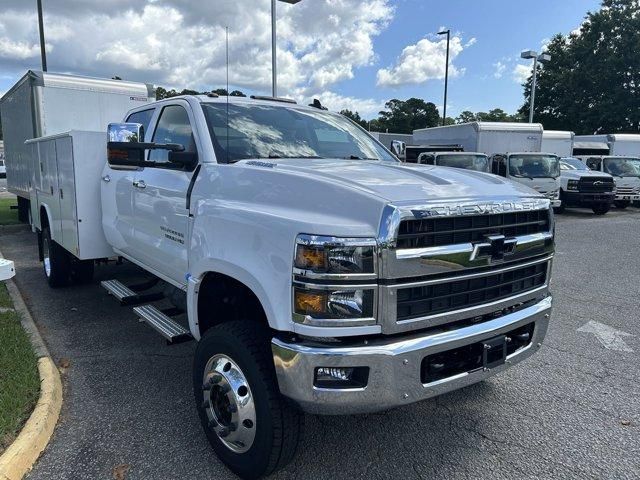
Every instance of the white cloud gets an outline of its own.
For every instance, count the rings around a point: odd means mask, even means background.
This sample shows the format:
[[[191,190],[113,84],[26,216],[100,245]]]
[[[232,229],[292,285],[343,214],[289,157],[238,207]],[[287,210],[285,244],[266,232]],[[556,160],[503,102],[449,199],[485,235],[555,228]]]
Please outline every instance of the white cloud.
[[[109,2],[88,2],[84,0],[57,0],[47,4],[45,15],[45,33],[51,54],[48,59],[50,70],[110,77],[116,75],[129,79],[149,82],[168,87],[206,89],[221,87],[225,81],[225,27],[229,26],[230,81],[233,87],[261,92],[271,91],[271,37],[270,2],[263,0],[215,0],[215,9],[211,2],[183,0],[113,0]],[[357,69],[375,63],[373,40],[392,21],[394,10],[390,0],[309,0],[293,6],[278,2],[278,58],[280,95],[290,95],[294,92],[330,91],[332,84],[353,78]],[[37,67],[39,63],[38,32],[32,6],[21,0],[3,0],[3,12],[0,18],[0,71],[14,72],[16,77],[25,69]]]
[[[493,73],[494,78],[498,79],[502,78],[503,75],[507,67],[506,64],[501,61],[499,61],[493,64],[494,70],[494,75]]]
[[[512,73],[513,79],[516,83],[522,84],[526,82],[532,73],[532,65],[516,64]]]
[[[443,39],[436,40],[428,38],[424,38],[415,44],[405,47],[393,66],[381,69],[377,73],[377,85],[382,86],[398,86],[423,83],[433,79],[443,79],[445,75],[447,40]],[[450,77],[456,77],[464,74],[464,69],[456,67],[453,63],[456,58],[467,46],[471,46],[475,41],[471,40],[464,46],[460,36],[453,36],[450,43],[450,58],[449,73]]]

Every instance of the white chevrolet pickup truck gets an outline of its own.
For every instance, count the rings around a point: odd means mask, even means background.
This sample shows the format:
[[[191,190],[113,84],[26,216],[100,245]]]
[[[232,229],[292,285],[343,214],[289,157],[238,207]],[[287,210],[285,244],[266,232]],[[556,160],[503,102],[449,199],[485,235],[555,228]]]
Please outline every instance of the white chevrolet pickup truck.
[[[53,287],[90,280],[96,260],[116,256],[137,264],[153,278],[144,285],[126,285],[114,279],[102,283],[121,302],[133,306],[137,315],[171,342],[198,340],[193,367],[195,403],[207,437],[220,459],[242,478],[256,478],[281,468],[293,458],[299,440],[304,412],[333,415],[375,412],[416,402],[484,380],[532,355],[541,345],[549,323],[552,304],[549,287],[554,245],[554,219],[549,199],[522,185],[487,173],[400,162],[365,131],[338,114],[277,99],[230,99],[211,96],[184,96],[147,104],[127,113],[125,123],[109,125],[109,134],[77,132],[33,140],[37,189],[30,202],[46,276]],[[162,297],[171,299],[176,308],[162,310],[153,303]]]

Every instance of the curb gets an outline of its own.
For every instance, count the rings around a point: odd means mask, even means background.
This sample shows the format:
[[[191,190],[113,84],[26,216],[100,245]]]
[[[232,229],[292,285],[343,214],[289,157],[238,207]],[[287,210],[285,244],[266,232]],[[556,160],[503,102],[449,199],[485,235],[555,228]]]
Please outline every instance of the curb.
[[[33,466],[48,444],[52,436],[60,414],[62,403],[62,385],[59,372],[45,345],[14,281],[9,280],[5,282],[16,311],[20,316],[22,325],[29,337],[38,360],[38,369],[41,382],[39,399],[32,413],[18,436],[0,457],[0,480],[20,480]]]

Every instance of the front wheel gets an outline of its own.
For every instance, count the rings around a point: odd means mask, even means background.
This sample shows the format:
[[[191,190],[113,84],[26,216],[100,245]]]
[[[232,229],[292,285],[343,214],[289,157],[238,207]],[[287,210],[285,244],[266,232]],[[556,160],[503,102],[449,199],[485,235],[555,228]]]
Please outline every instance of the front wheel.
[[[629,206],[631,202],[629,201],[614,201],[614,205],[618,208],[621,209],[625,209]]]
[[[50,287],[56,288],[68,285],[71,272],[71,260],[70,256],[66,250],[52,240],[49,227],[45,227],[42,232],[42,244],[43,266],[44,272]]]
[[[561,214],[565,212],[565,206],[566,205],[562,204],[561,205],[557,207],[553,207],[553,209],[554,213],[559,214]]]
[[[207,331],[198,344],[195,355],[193,374],[194,395],[201,422],[209,441],[220,460],[237,475],[245,479],[253,479],[270,474],[288,464],[295,454],[302,430],[303,415],[291,405],[279,392],[271,351],[269,330],[261,324],[249,321],[232,321],[214,327]]]
[[[596,205],[592,207],[593,212],[597,215],[603,215],[609,212],[610,208],[610,204],[603,204],[601,205]]]

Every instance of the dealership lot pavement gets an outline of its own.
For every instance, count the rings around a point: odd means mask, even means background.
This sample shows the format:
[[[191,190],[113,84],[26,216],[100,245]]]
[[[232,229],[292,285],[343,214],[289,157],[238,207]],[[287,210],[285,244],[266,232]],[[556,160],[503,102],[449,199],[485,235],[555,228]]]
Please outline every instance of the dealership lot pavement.
[[[559,217],[553,284],[555,308],[549,333],[543,349],[526,362],[486,382],[429,401],[380,414],[348,417],[307,417],[307,429],[296,461],[274,478],[350,478],[574,478],[640,478],[640,210],[630,209],[599,217],[575,210]],[[147,327],[137,322],[134,314],[106,295],[96,281],[116,277],[123,281],[140,273],[131,266],[100,267],[94,284],[53,291],[46,284],[38,262],[35,235],[26,231],[0,234],[0,250],[17,263],[17,283],[57,363],[64,365],[65,399],[61,420],[50,445],[28,478],[110,479],[117,465],[128,471],[128,479],[188,478],[192,479],[233,478],[210,451],[193,407],[190,380],[193,343],[169,347]]]

